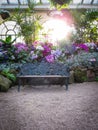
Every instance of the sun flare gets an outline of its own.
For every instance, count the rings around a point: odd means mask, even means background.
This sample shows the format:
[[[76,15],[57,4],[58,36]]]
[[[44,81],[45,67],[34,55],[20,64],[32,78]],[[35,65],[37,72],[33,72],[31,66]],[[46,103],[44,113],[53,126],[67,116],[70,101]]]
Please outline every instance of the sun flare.
[[[71,33],[72,29],[73,28],[68,25],[67,24],[67,23],[61,20],[59,20],[55,19],[57,20],[53,19],[48,21],[44,24],[44,31],[48,33],[50,37],[50,39],[52,39],[54,41],[62,40],[63,39],[67,39],[69,34]]]

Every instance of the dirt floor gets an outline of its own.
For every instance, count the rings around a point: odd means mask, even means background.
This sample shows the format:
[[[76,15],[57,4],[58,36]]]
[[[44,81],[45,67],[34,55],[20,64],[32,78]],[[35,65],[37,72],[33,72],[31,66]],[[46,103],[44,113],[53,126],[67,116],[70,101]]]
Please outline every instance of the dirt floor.
[[[26,86],[22,88],[20,92],[17,92],[17,86],[13,87],[6,93],[0,93],[0,130],[98,130],[98,82],[84,82],[86,83],[76,84],[70,84],[69,86],[69,90],[67,91],[64,90],[64,87],[56,86],[51,86],[47,88],[47,86],[46,85],[43,89],[43,86],[35,88],[30,86],[30,87]]]

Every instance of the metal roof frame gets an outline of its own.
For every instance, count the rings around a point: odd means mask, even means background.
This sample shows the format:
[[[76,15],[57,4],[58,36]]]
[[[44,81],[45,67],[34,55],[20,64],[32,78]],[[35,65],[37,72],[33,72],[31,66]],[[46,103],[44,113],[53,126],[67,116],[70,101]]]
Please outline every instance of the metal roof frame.
[[[98,0],[90,0],[92,1],[88,0],[90,1],[90,3],[86,3],[86,0],[81,0],[79,1],[81,2],[77,3],[72,2],[69,6],[70,9],[98,9]],[[24,9],[28,8],[28,4],[30,1],[30,0],[23,1],[28,3],[23,3],[22,4],[21,0],[17,0],[17,3],[11,3],[11,1],[10,0],[6,0],[6,3],[2,3],[0,7],[0,9],[9,9],[7,10],[14,9],[19,7],[23,9]],[[46,3],[43,3],[42,0],[39,0],[39,3],[41,3],[41,5],[37,5],[35,8],[35,9],[40,10],[49,10],[50,8],[50,4]],[[74,1],[76,0],[72,0]]]

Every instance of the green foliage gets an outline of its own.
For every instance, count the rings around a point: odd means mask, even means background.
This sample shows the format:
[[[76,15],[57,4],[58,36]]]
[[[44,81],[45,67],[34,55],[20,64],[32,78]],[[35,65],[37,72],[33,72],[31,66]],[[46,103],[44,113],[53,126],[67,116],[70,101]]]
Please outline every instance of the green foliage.
[[[12,73],[11,73],[9,68],[4,68],[6,69],[2,70],[1,74],[9,79],[14,82],[16,81],[16,76]]]
[[[95,81],[97,81],[98,83],[98,75],[95,79]]]
[[[76,37],[75,35],[75,40],[78,39],[79,41],[86,42],[90,42],[92,41],[97,42],[98,38],[98,10],[94,10],[90,9],[92,10],[84,10],[80,11],[82,10],[78,11],[80,10],[76,11],[78,10],[72,11],[72,15],[73,14],[75,20],[75,24],[77,32]]]
[[[12,41],[12,37],[13,36],[9,35],[5,38],[5,40],[0,39],[1,43],[2,41],[1,51],[0,59],[1,61],[0,62],[4,61],[2,62],[9,61],[13,60],[14,57],[13,54],[15,50],[14,49],[13,43],[15,42],[16,38],[13,40]]]
[[[92,21],[95,19],[98,20],[98,10],[96,10],[90,9],[92,10],[87,10],[85,16],[87,20],[91,22]]]
[[[6,40],[0,39],[0,41],[6,45],[12,45],[14,43],[16,39],[12,40],[12,37],[13,36],[9,35],[4,39]]]
[[[15,61],[18,62],[25,63],[29,61],[28,54],[29,56],[28,52],[24,51],[19,52],[21,53],[17,53],[19,54],[15,56]]]
[[[37,40],[39,30],[43,28],[42,27],[40,23],[40,21],[42,18],[42,17],[37,15],[35,9],[34,9],[36,5],[37,4],[33,1],[29,1],[29,2],[28,6],[30,6],[26,9],[24,11],[19,8],[15,10],[15,11],[12,17],[12,20],[16,21],[18,25],[19,25],[21,29],[20,28],[19,36],[23,36],[26,43],[28,44],[32,43],[36,38]]]
[[[86,71],[81,69],[82,68],[77,68],[74,72],[75,82],[78,82],[79,83],[87,81],[87,78]]]
[[[69,66],[72,68],[76,68],[80,66],[85,67],[83,68],[88,68],[92,67],[92,63],[90,62],[90,58],[91,59],[95,58],[96,60],[95,64],[94,64],[96,68],[98,65],[98,52],[82,52],[84,53],[75,54],[73,57],[73,58],[68,59],[66,62],[68,65]]]

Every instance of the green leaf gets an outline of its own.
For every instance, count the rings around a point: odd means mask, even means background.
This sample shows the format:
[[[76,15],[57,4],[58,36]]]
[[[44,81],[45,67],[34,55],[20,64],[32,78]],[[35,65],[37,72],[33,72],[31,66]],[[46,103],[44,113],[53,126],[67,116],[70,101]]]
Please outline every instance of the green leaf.
[[[11,35],[10,35],[8,36],[7,36],[5,40],[7,44],[10,44],[12,39]]]

